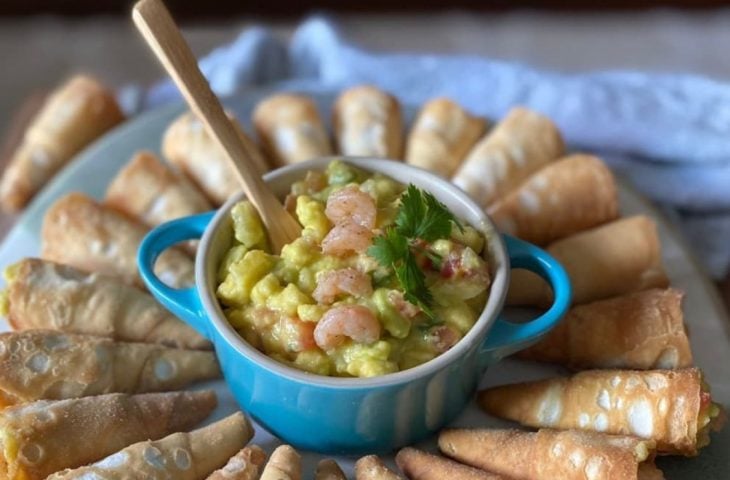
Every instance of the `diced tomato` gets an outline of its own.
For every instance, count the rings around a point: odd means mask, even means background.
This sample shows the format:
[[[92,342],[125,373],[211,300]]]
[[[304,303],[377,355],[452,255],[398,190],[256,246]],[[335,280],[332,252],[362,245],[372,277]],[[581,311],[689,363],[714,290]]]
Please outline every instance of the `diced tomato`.
[[[711,395],[710,393],[705,391],[701,391],[700,394],[700,410],[705,409],[709,407],[711,403]]]

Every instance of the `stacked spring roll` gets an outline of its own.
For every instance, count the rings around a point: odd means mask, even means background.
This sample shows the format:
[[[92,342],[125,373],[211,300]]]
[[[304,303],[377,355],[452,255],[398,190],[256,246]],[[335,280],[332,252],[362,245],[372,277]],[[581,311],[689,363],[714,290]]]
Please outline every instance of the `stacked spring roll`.
[[[103,478],[108,480],[167,478],[178,480],[202,480],[221,467],[253,437],[253,429],[245,416],[239,412],[210,425],[188,433],[175,433],[156,441],[147,440],[136,443],[125,448],[90,465],[74,469],[68,469],[49,476],[47,480],[78,480],[94,478]]]
[[[623,435],[632,435],[654,441],[659,452],[692,456],[709,443],[709,430],[720,428],[725,418],[720,406],[712,402],[711,394],[698,369],[690,368],[679,370],[654,370],[642,371],[620,370],[596,370],[580,372],[569,378],[558,378],[493,387],[478,393],[478,403],[487,413],[532,427],[540,428],[577,429]]]
[[[337,99],[333,108],[333,125],[339,153],[350,156],[367,156],[394,159],[400,159],[402,155],[402,148],[403,122],[399,103],[395,97],[375,87],[366,85],[351,88],[341,93]]]
[[[209,349],[211,344],[190,327],[175,317],[158,303],[152,296],[134,286],[128,285],[113,277],[87,273],[75,268],[36,258],[27,258],[6,268],[5,277],[7,285],[0,314],[4,315],[15,330],[50,329],[71,333],[109,337],[118,341],[156,343],[178,348]]]
[[[111,394],[55,401],[43,400],[6,408],[0,412],[0,477],[4,479],[43,480],[49,475],[67,468],[76,468],[98,460],[136,442],[159,439],[167,435],[192,428],[210,414],[217,404],[213,391],[175,392],[131,395],[123,394]]]
[[[176,390],[194,382],[220,378],[220,370],[213,352],[175,349],[151,344],[115,342],[109,339],[41,330],[24,331],[0,334],[0,408],[41,399],[65,399],[109,393],[140,393]]]

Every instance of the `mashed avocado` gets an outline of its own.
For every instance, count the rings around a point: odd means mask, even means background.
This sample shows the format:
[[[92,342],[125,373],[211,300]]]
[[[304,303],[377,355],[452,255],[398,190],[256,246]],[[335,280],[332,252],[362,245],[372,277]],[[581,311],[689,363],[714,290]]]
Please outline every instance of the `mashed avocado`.
[[[233,223],[233,243],[219,266],[217,295],[228,319],[246,341],[273,358],[296,368],[320,375],[368,377],[396,372],[427,362],[450,348],[471,329],[485,305],[490,282],[489,269],[481,254],[485,244],[483,235],[469,225],[447,224],[443,238],[434,239],[410,238],[406,246],[409,263],[394,258],[393,269],[373,255],[372,245],[393,228],[403,205],[405,186],[381,174],[365,172],[341,161],[333,161],[324,172],[308,172],[304,179],[294,184],[285,204],[303,226],[301,237],[283,248],[279,256],[269,254],[264,228],[253,207],[245,201],[235,205],[231,212]],[[419,292],[403,288],[415,273],[423,279]],[[429,219],[415,218],[416,224]]]

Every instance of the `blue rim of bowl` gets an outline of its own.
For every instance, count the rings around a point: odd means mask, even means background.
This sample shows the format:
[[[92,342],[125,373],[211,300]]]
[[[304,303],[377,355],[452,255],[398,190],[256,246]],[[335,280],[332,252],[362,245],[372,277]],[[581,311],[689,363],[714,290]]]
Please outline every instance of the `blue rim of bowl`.
[[[213,233],[242,194],[230,199],[218,209],[208,225],[200,243],[199,250],[202,254],[197,255],[195,269],[197,290],[203,309],[211,326],[216,329],[226,341],[242,355],[274,374],[299,383],[332,388],[355,389],[381,387],[403,383],[426,376],[447,367],[478,343],[482,343],[503,307],[509,283],[510,273],[509,258],[504,241],[489,217],[467,194],[447,180],[439,177],[421,168],[399,162],[402,167],[423,173],[443,184],[444,189],[475,213],[483,223],[481,230],[485,235],[493,258],[500,262],[491,283],[487,304],[476,322],[465,336],[452,348],[435,358],[413,368],[380,376],[364,378],[326,376],[306,372],[287,365],[268,356],[246,342],[230,324],[225,317],[211,285],[206,279],[206,263]],[[337,159],[351,160],[358,166],[367,170],[367,166],[358,165],[363,161],[374,163],[391,160],[356,157],[329,156],[280,168],[274,171],[278,177],[292,170],[306,171],[307,167],[317,168],[318,164]],[[483,338],[478,340],[482,330],[488,330]]]

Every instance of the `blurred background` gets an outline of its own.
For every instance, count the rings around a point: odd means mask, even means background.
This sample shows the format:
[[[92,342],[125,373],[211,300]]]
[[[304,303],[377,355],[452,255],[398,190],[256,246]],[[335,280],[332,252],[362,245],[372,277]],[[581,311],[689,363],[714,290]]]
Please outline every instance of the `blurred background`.
[[[331,17],[349,40],[365,48],[380,51],[419,51],[474,54],[530,64],[535,67],[570,73],[612,69],[695,73],[722,81],[730,81],[730,64],[727,51],[730,41],[730,1],[704,0],[648,1],[485,1],[389,0],[312,2],[279,0],[253,0],[245,2],[230,0],[187,1],[167,0],[167,4],[181,24],[195,53],[201,56],[220,45],[233,41],[245,27],[263,23],[286,40],[302,20],[317,12]],[[130,21],[131,0],[3,0],[0,4],[0,57],[4,61],[0,82],[0,140],[5,139],[0,158],[7,158],[8,147],[19,131],[13,128],[43,95],[70,74],[81,70],[91,73],[114,88],[132,84],[147,86],[164,75]],[[722,287],[730,303],[730,281],[726,280]]]

